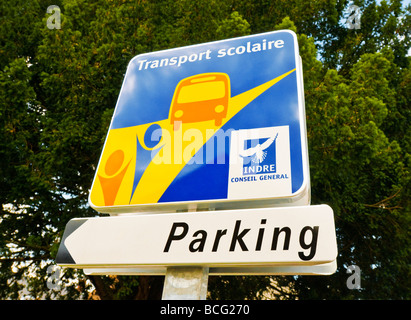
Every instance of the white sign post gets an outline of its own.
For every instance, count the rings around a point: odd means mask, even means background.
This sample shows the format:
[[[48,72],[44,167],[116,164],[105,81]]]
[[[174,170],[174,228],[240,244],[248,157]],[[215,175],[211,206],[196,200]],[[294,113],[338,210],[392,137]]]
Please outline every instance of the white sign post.
[[[165,278],[162,300],[206,300],[209,270],[207,267],[168,267]]]

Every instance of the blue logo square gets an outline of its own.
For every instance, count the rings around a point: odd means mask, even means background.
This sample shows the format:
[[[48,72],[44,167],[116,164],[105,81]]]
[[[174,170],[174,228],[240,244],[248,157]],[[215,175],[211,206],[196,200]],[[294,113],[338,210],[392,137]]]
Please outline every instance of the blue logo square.
[[[263,138],[261,139],[253,139],[245,140],[244,142],[243,163],[243,175],[259,174],[268,173],[276,173],[276,139],[268,138]]]

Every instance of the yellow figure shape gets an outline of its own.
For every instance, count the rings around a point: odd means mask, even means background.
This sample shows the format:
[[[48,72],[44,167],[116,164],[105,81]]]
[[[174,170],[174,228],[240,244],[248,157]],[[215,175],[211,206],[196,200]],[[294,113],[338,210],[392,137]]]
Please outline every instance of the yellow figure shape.
[[[110,156],[107,161],[105,165],[105,174],[109,177],[105,177],[98,175],[103,192],[105,206],[112,206],[114,203],[119,189],[124,177],[126,171],[130,162],[119,172],[123,164],[124,160],[124,152],[121,150],[115,150]]]

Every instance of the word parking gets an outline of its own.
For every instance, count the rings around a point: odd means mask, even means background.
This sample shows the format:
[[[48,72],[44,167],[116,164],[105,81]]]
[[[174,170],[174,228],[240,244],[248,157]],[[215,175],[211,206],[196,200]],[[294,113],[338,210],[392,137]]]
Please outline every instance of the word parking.
[[[203,230],[197,230],[193,233],[189,245],[186,238],[190,229],[188,223],[182,222],[175,222],[172,226],[166,243],[164,248],[164,252],[172,252],[172,245],[176,242],[185,240],[189,252],[203,252],[207,243],[207,248],[214,252],[220,251],[233,252],[237,250],[246,251],[252,250],[257,251],[263,250],[263,244],[266,232],[271,242],[264,248],[272,251],[276,251],[279,243],[280,234],[282,236],[283,242],[282,250],[289,250],[291,240],[298,241],[301,249],[309,250],[308,253],[303,251],[299,251],[298,255],[301,260],[306,261],[311,260],[316,254],[319,226],[306,226],[301,229],[298,237],[295,237],[290,227],[286,226],[275,226],[267,227],[267,219],[261,219],[257,237],[247,236],[251,229],[242,226],[242,220],[236,220],[235,225],[230,229],[219,229],[214,232]],[[209,232],[211,238],[208,242]],[[311,238],[307,242],[306,238]]]

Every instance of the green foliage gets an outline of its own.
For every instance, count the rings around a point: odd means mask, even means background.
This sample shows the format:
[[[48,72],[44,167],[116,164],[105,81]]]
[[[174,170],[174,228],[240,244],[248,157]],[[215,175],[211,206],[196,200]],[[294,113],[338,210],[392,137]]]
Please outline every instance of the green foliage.
[[[231,13],[229,18],[222,20],[218,27],[216,31],[218,35],[221,39],[227,39],[227,38],[243,36],[250,34],[250,26],[248,22],[242,18],[240,14],[236,11]]]
[[[339,266],[354,264],[362,267],[368,282],[358,296],[369,298],[399,297],[406,298],[409,294],[405,285],[395,290],[395,284],[387,283],[377,287],[370,284],[383,274],[388,278],[393,276],[392,269],[396,269],[396,278],[403,278],[403,284],[410,284],[407,279],[409,252],[409,228],[410,210],[407,187],[409,179],[408,167],[404,162],[408,156],[401,148],[398,142],[387,137],[381,128],[387,116],[390,105],[396,105],[394,92],[387,79],[390,69],[390,62],[382,53],[365,54],[353,67],[351,78],[346,80],[334,70],[329,70],[325,76],[324,81],[314,92],[307,107],[309,134],[313,202],[330,204],[335,212],[340,247]],[[344,275],[341,271],[328,279],[334,288],[341,287],[334,298],[339,298],[344,288]],[[301,285],[307,286],[302,280]]]
[[[266,276],[257,276],[253,277],[241,276],[213,276],[215,277],[210,277],[208,285],[209,294],[209,298],[213,300],[221,300],[229,298],[235,300],[243,300],[245,299],[250,300],[261,299],[265,290],[270,287],[271,282],[270,277]]]
[[[409,105],[411,90],[410,43],[411,7],[404,8],[399,0],[385,1],[356,1],[362,12],[360,29],[349,30],[345,23],[349,1],[286,1],[206,0],[202,1],[174,0],[151,1],[107,0],[14,1],[13,5],[1,0],[0,41],[0,185],[0,298],[20,299],[25,289],[29,298],[60,299],[144,299],[161,297],[162,277],[113,277],[87,276],[78,270],[64,270],[61,279],[61,291],[47,289],[47,267],[52,264],[66,223],[72,218],[98,215],[87,204],[88,193],[128,62],[135,54],[279,29],[291,29],[297,33],[303,65],[311,178],[312,204],[328,203],[335,212],[339,252],[337,273],[327,277],[210,277],[209,289],[210,299],[261,299],[265,297],[281,299],[410,299],[410,219],[411,109]],[[361,290],[348,290],[346,268],[353,264],[361,268]],[[60,5],[62,16],[61,29],[47,29],[48,5]]]

